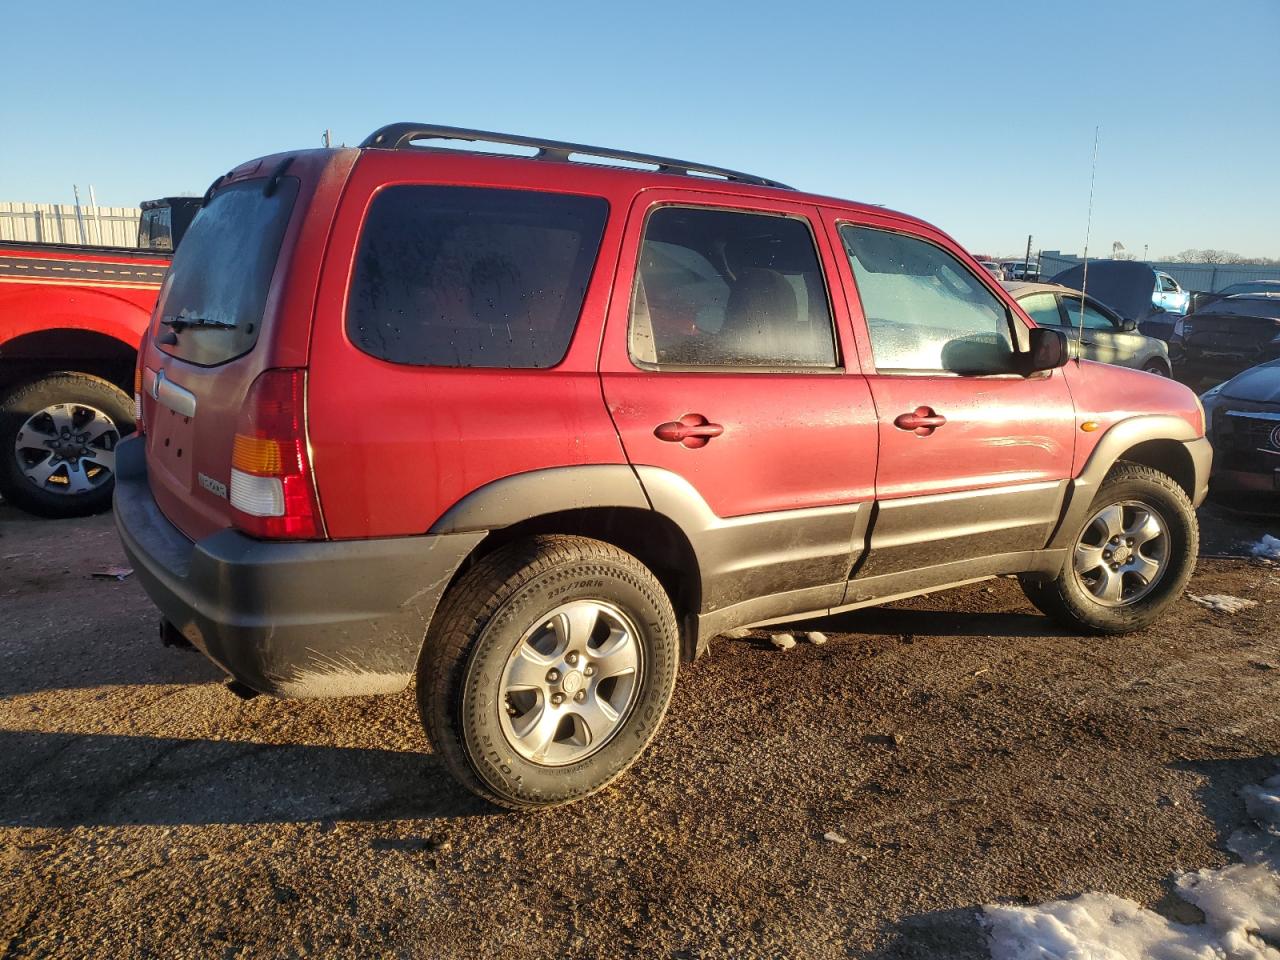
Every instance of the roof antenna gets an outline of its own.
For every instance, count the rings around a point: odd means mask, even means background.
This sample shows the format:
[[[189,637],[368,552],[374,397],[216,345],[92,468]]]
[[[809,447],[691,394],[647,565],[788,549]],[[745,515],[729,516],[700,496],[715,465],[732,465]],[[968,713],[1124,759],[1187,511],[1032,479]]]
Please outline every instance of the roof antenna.
[[[1094,191],[1095,184],[1100,126],[1096,126],[1091,171],[1091,176],[1084,250],[1083,259],[1083,269],[1079,320],[1077,330],[1077,347],[1076,356],[1077,362],[1081,360],[1085,306],[1084,297],[1087,293],[1087,282],[1089,259],[1089,249]]]

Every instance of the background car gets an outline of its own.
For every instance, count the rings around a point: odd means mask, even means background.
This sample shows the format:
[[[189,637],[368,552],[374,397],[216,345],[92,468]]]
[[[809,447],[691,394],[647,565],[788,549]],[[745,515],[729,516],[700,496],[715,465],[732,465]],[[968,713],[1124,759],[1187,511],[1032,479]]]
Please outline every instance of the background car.
[[[1170,344],[1171,353],[1179,362],[1180,369],[1186,381],[1191,384],[1222,381],[1263,362],[1280,357],[1280,292],[1248,292],[1231,294],[1211,302],[1176,322]]]
[[[1003,268],[999,262],[990,260],[980,260],[976,262],[994,277],[998,280],[1002,280],[1004,276]]]
[[[1076,340],[1075,332],[1081,325],[1081,307],[1083,298],[1083,321],[1080,346],[1082,358],[1139,369],[1162,376],[1170,376],[1172,368],[1167,347],[1163,341],[1140,333],[1135,321],[1125,319],[1099,301],[1076,290],[1053,284],[1006,282],[1002,285],[1010,292],[1022,308],[1038,325],[1064,330],[1072,342]]]
[[[1204,393],[1201,399],[1205,410],[1206,430],[1215,451],[1210,491],[1216,495],[1231,494],[1234,503],[1241,504],[1239,497],[1253,495],[1253,501],[1244,501],[1245,505],[1260,505],[1264,510],[1280,512],[1280,358],[1251,368]]]
[[[1213,302],[1230,296],[1242,294],[1280,294],[1280,279],[1274,280],[1261,280],[1245,281],[1230,285],[1216,292],[1193,291],[1190,295],[1190,301],[1187,313],[1191,313]]]
[[[1155,285],[1152,295],[1152,301],[1153,305],[1170,313],[1186,313],[1189,307],[1190,295],[1172,276],[1161,271],[1155,271]]]
[[[1084,289],[1125,319],[1134,321],[1143,334],[1166,341],[1172,339],[1175,320],[1182,314],[1170,311],[1160,301],[1161,294],[1169,294],[1173,303],[1175,291],[1161,291],[1160,274],[1144,261],[1097,260],[1084,264],[1079,264],[1053,276],[1049,282],[1076,289]],[[1178,359],[1175,350],[1172,358]]]

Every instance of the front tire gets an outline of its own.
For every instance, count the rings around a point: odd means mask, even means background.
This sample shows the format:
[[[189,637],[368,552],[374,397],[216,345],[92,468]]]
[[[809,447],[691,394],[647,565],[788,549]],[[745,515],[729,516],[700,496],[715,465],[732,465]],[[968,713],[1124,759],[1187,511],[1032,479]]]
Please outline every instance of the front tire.
[[[116,444],[135,429],[132,400],[110,382],[87,374],[61,371],[17,386],[0,397],[0,492],[6,500],[31,513],[50,518],[76,517],[101,512],[110,506],[114,483],[114,453]]]
[[[604,788],[634,763],[656,733],[671,698],[679,657],[679,633],[670,600],[652,573],[635,558],[612,545],[582,537],[539,536],[504,546],[474,565],[448,592],[432,622],[419,666],[417,690],[419,710],[430,740],[456,778],[479,796],[510,809],[543,808],[575,801]]]
[[[1083,527],[1075,533],[1064,569],[1050,579],[1024,573],[1019,579],[1028,599],[1042,612],[1068,627],[1090,633],[1117,634],[1135,631],[1151,624],[1179,597],[1194,570],[1200,537],[1195,512],[1184,490],[1170,476],[1143,465],[1121,461],[1112,469],[1093,500]]]

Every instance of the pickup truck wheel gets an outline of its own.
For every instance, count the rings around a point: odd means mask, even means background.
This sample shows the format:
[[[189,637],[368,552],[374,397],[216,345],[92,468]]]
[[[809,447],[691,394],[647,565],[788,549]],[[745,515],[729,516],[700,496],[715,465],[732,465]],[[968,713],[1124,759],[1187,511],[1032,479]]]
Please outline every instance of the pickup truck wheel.
[[[131,399],[106,380],[85,374],[61,372],[19,385],[0,398],[0,495],[24,510],[46,517],[72,517],[101,512],[110,506],[114,482],[115,447],[121,438],[133,432],[135,425]]]
[[[1042,612],[1071,627],[1093,633],[1116,634],[1141,629],[1156,620],[1181,593],[1194,569],[1200,539],[1195,511],[1182,488],[1168,475],[1142,465],[1122,461],[1111,470],[1090,507],[1087,519],[1072,541],[1072,551],[1063,570],[1055,578],[1020,577],[1025,594]]]
[[[429,737],[451,771],[466,787],[496,804],[513,809],[549,807],[577,800],[601,789],[621,775],[648,745],[664,716],[673,688],[680,653],[676,618],[664,589],[642,562],[611,545],[582,537],[539,536],[504,546],[475,565],[447,593],[430,627],[419,666],[417,688],[419,710]]]

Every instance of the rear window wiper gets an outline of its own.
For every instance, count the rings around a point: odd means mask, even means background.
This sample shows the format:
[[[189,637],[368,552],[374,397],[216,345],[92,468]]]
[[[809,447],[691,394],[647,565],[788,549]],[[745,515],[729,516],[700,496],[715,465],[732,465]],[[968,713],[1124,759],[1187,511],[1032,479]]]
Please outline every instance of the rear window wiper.
[[[201,327],[206,327],[226,329],[236,328],[237,323],[203,317],[187,316],[164,317],[160,322],[176,333],[188,328]]]

